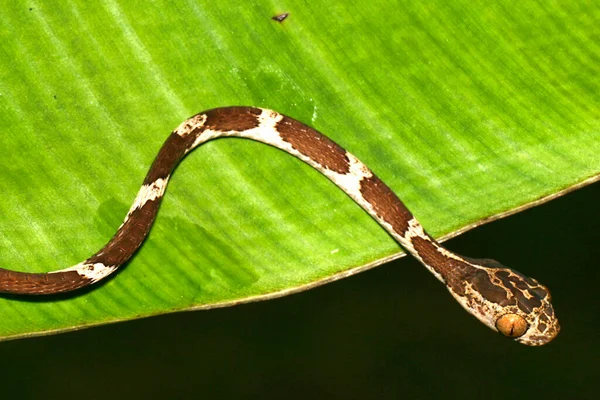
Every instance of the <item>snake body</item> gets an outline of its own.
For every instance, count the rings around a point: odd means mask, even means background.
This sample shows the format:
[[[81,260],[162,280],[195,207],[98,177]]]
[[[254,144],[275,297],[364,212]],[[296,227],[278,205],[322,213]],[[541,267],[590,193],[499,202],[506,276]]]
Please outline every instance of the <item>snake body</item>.
[[[430,236],[398,197],[373,172],[354,156],[327,137],[299,121],[270,110],[250,107],[225,107],[202,112],[186,120],[173,131],[163,145],[153,163],[133,204],[113,238],[99,251],[84,261],[69,268],[48,273],[26,273],[0,269],[0,292],[13,294],[40,295],[67,292],[93,284],[105,278],[128,261],[144,241],[155,219],[172,172],[186,154],[209,140],[222,137],[240,137],[255,140],[278,148],[298,158],[318,170],[346,193],[381,225],[401,246],[418,260],[445,285],[455,299],[469,312],[490,328],[527,345],[542,345],[552,340],[560,329],[551,304],[549,290],[535,280],[503,266],[494,260],[465,258],[444,248]]]

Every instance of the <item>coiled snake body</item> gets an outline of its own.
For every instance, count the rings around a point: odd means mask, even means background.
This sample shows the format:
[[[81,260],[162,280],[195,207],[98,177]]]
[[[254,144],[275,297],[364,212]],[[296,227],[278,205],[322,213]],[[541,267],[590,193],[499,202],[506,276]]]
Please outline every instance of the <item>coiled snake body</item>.
[[[551,304],[549,290],[535,280],[503,266],[494,260],[466,258],[445,249],[430,236],[396,195],[357,158],[317,131],[293,119],[270,110],[247,107],[226,107],[203,112],[188,119],[172,132],[157,155],[130,210],[114,236],[103,248],[86,260],[72,267],[49,273],[25,273],[0,269],[0,292],[33,295],[53,294],[75,290],[102,280],[129,260],[145,239],[155,219],[170,176],[179,161],[190,151],[209,140],[221,137],[243,137],[274,146],[302,160],[322,173],[346,193],[378,222],[384,229],[443,283],[458,302],[468,311],[490,328],[527,345],[542,345],[552,340],[560,329]]]

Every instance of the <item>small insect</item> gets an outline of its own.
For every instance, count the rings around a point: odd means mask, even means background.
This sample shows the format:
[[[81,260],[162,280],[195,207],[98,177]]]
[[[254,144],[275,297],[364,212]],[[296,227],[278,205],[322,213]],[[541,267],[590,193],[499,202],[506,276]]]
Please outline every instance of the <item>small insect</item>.
[[[283,14],[279,14],[272,17],[272,19],[279,22],[283,22],[289,15],[289,13],[281,13]]]

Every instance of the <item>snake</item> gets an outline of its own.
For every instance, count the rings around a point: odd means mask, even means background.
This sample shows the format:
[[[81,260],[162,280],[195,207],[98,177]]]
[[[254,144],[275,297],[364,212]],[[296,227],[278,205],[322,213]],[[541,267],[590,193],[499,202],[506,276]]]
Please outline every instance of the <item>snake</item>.
[[[362,162],[328,137],[300,121],[271,110],[253,107],[233,106],[208,110],[195,115],[181,123],[167,138],[154,160],[132,205],[114,236],[98,251],[86,260],[71,267],[46,273],[27,273],[0,268],[0,293],[19,295],[50,295],[72,291],[101,281],[125,264],[140,247],[153,225],[172,173],[181,160],[195,148],[213,139],[232,137],[251,139],[281,149],[316,169],[341,189],[374,219],[409,253],[446,286],[453,298],[467,311],[491,329],[524,345],[537,346],[550,342],[559,332],[560,326],[554,312],[548,288],[537,281],[503,265],[493,259],[477,259],[461,256],[445,248],[428,233],[394,192]]]

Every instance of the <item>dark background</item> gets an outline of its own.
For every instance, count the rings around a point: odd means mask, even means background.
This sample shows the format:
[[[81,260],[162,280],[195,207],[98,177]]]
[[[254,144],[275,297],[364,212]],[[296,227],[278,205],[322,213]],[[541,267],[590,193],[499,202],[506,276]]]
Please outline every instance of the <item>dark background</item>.
[[[533,349],[513,342],[489,330],[463,311],[431,274],[413,260],[405,258],[335,283],[285,298],[223,309],[168,315],[53,336],[0,343],[0,386],[3,398],[170,398],[293,398],[364,399],[413,398],[558,399],[599,399],[600,363],[598,300],[600,293],[598,240],[600,185],[595,184],[543,205],[473,230],[447,243],[452,250],[474,257],[492,257],[540,280],[553,290],[554,304],[563,329],[554,343]]]

